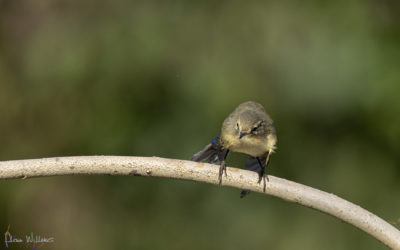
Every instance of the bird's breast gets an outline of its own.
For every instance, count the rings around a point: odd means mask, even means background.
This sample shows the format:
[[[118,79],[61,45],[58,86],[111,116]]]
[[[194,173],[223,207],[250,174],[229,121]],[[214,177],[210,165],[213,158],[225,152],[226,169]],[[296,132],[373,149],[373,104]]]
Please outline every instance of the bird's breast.
[[[265,155],[268,151],[272,151],[275,149],[276,141],[276,137],[271,135],[272,136],[264,136],[260,137],[249,135],[242,137],[240,140],[238,137],[230,136],[227,138],[223,138],[226,143],[226,148],[232,151],[244,153],[250,155],[254,157],[260,157]]]

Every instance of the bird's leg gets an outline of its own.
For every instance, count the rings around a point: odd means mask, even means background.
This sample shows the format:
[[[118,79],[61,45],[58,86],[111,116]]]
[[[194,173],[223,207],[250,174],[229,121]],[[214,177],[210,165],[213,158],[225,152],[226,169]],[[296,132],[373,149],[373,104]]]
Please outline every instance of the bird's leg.
[[[256,157],[257,160],[260,166],[260,169],[258,173],[259,174],[259,178],[258,183],[260,183],[262,179],[265,175],[265,164],[262,163],[259,157]]]
[[[260,166],[259,177],[258,183],[260,183],[262,179],[263,181],[263,190],[265,193],[266,188],[266,184],[265,177],[266,176],[265,171],[266,164],[265,163],[264,165],[258,157],[256,158]]]
[[[219,173],[219,184],[223,183],[222,182],[222,178],[223,172],[225,172],[225,176],[227,176],[226,167],[226,163],[225,161],[228,155],[229,151],[230,150],[226,150],[226,152],[224,156],[223,160],[220,166]]]
[[[265,163],[265,169],[266,169],[270,161],[271,151],[268,151]],[[269,181],[268,176],[266,176],[268,183]]]
[[[261,161],[259,157],[256,158],[261,168],[259,172],[259,179],[258,183],[260,183],[263,178],[263,182],[264,186],[263,188],[265,193],[266,185],[266,179],[269,183],[269,179],[265,172],[266,166],[267,168],[269,161],[270,163],[270,151],[268,151],[264,165]]]

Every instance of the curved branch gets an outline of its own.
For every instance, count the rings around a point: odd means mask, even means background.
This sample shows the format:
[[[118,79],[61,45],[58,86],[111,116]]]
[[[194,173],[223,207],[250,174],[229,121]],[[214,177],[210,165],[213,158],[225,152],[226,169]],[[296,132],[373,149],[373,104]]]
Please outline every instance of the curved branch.
[[[10,179],[68,175],[117,175],[148,176],[190,180],[218,185],[218,175],[219,167],[211,164],[180,160],[151,157],[96,156],[81,156],[79,157],[64,157],[24,160],[6,161],[0,162],[0,179]],[[336,196],[307,186],[273,176],[269,176],[265,192],[263,190],[263,185],[257,183],[258,174],[250,171],[227,167],[228,176],[223,178],[222,185],[236,188],[249,190],[270,195],[327,213],[364,231],[377,239],[392,249],[400,249],[400,231],[382,219],[360,207]]]

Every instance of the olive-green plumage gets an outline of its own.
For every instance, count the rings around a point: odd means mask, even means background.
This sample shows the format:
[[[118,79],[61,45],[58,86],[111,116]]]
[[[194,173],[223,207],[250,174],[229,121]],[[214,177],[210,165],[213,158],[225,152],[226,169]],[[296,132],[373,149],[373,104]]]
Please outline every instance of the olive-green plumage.
[[[268,115],[262,105],[251,101],[240,104],[225,120],[222,126],[220,144],[226,149],[236,152],[240,152],[256,157],[264,157],[275,150],[277,141],[276,132],[272,120]]]
[[[264,178],[264,190],[265,188],[265,169],[269,162],[271,153],[276,149],[277,138],[275,129],[272,120],[266,112],[262,105],[255,102],[250,101],[241,104],[224,120],[220,134],[213,140],[211,144],[207,145],[204,149],[192,156],[191,160],[196,161],[207,161],[211,163],[217,163],[221,162],[219,174],[219,182],[222,183],[222,177],[224,170],[226,176],[226,170],[225,159],[230,151],[244,153],[250,155],[246,162],[246,168],[259,173],[259,183]],[[245,190],[241,194],[242,198],[250,192]]]

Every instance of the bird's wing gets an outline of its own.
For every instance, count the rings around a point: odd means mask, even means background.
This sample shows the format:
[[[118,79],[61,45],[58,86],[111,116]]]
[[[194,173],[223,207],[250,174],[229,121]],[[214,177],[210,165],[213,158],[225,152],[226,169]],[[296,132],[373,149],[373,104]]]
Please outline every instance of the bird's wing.
[[[209,144],[205,146],[205,148],[200,151],[192,156],[190,160],[198,162],[206,162],[214,164],[218,164],[221,163],[226,152],[223,148],[220,143],[220,132],[217,137]]]

